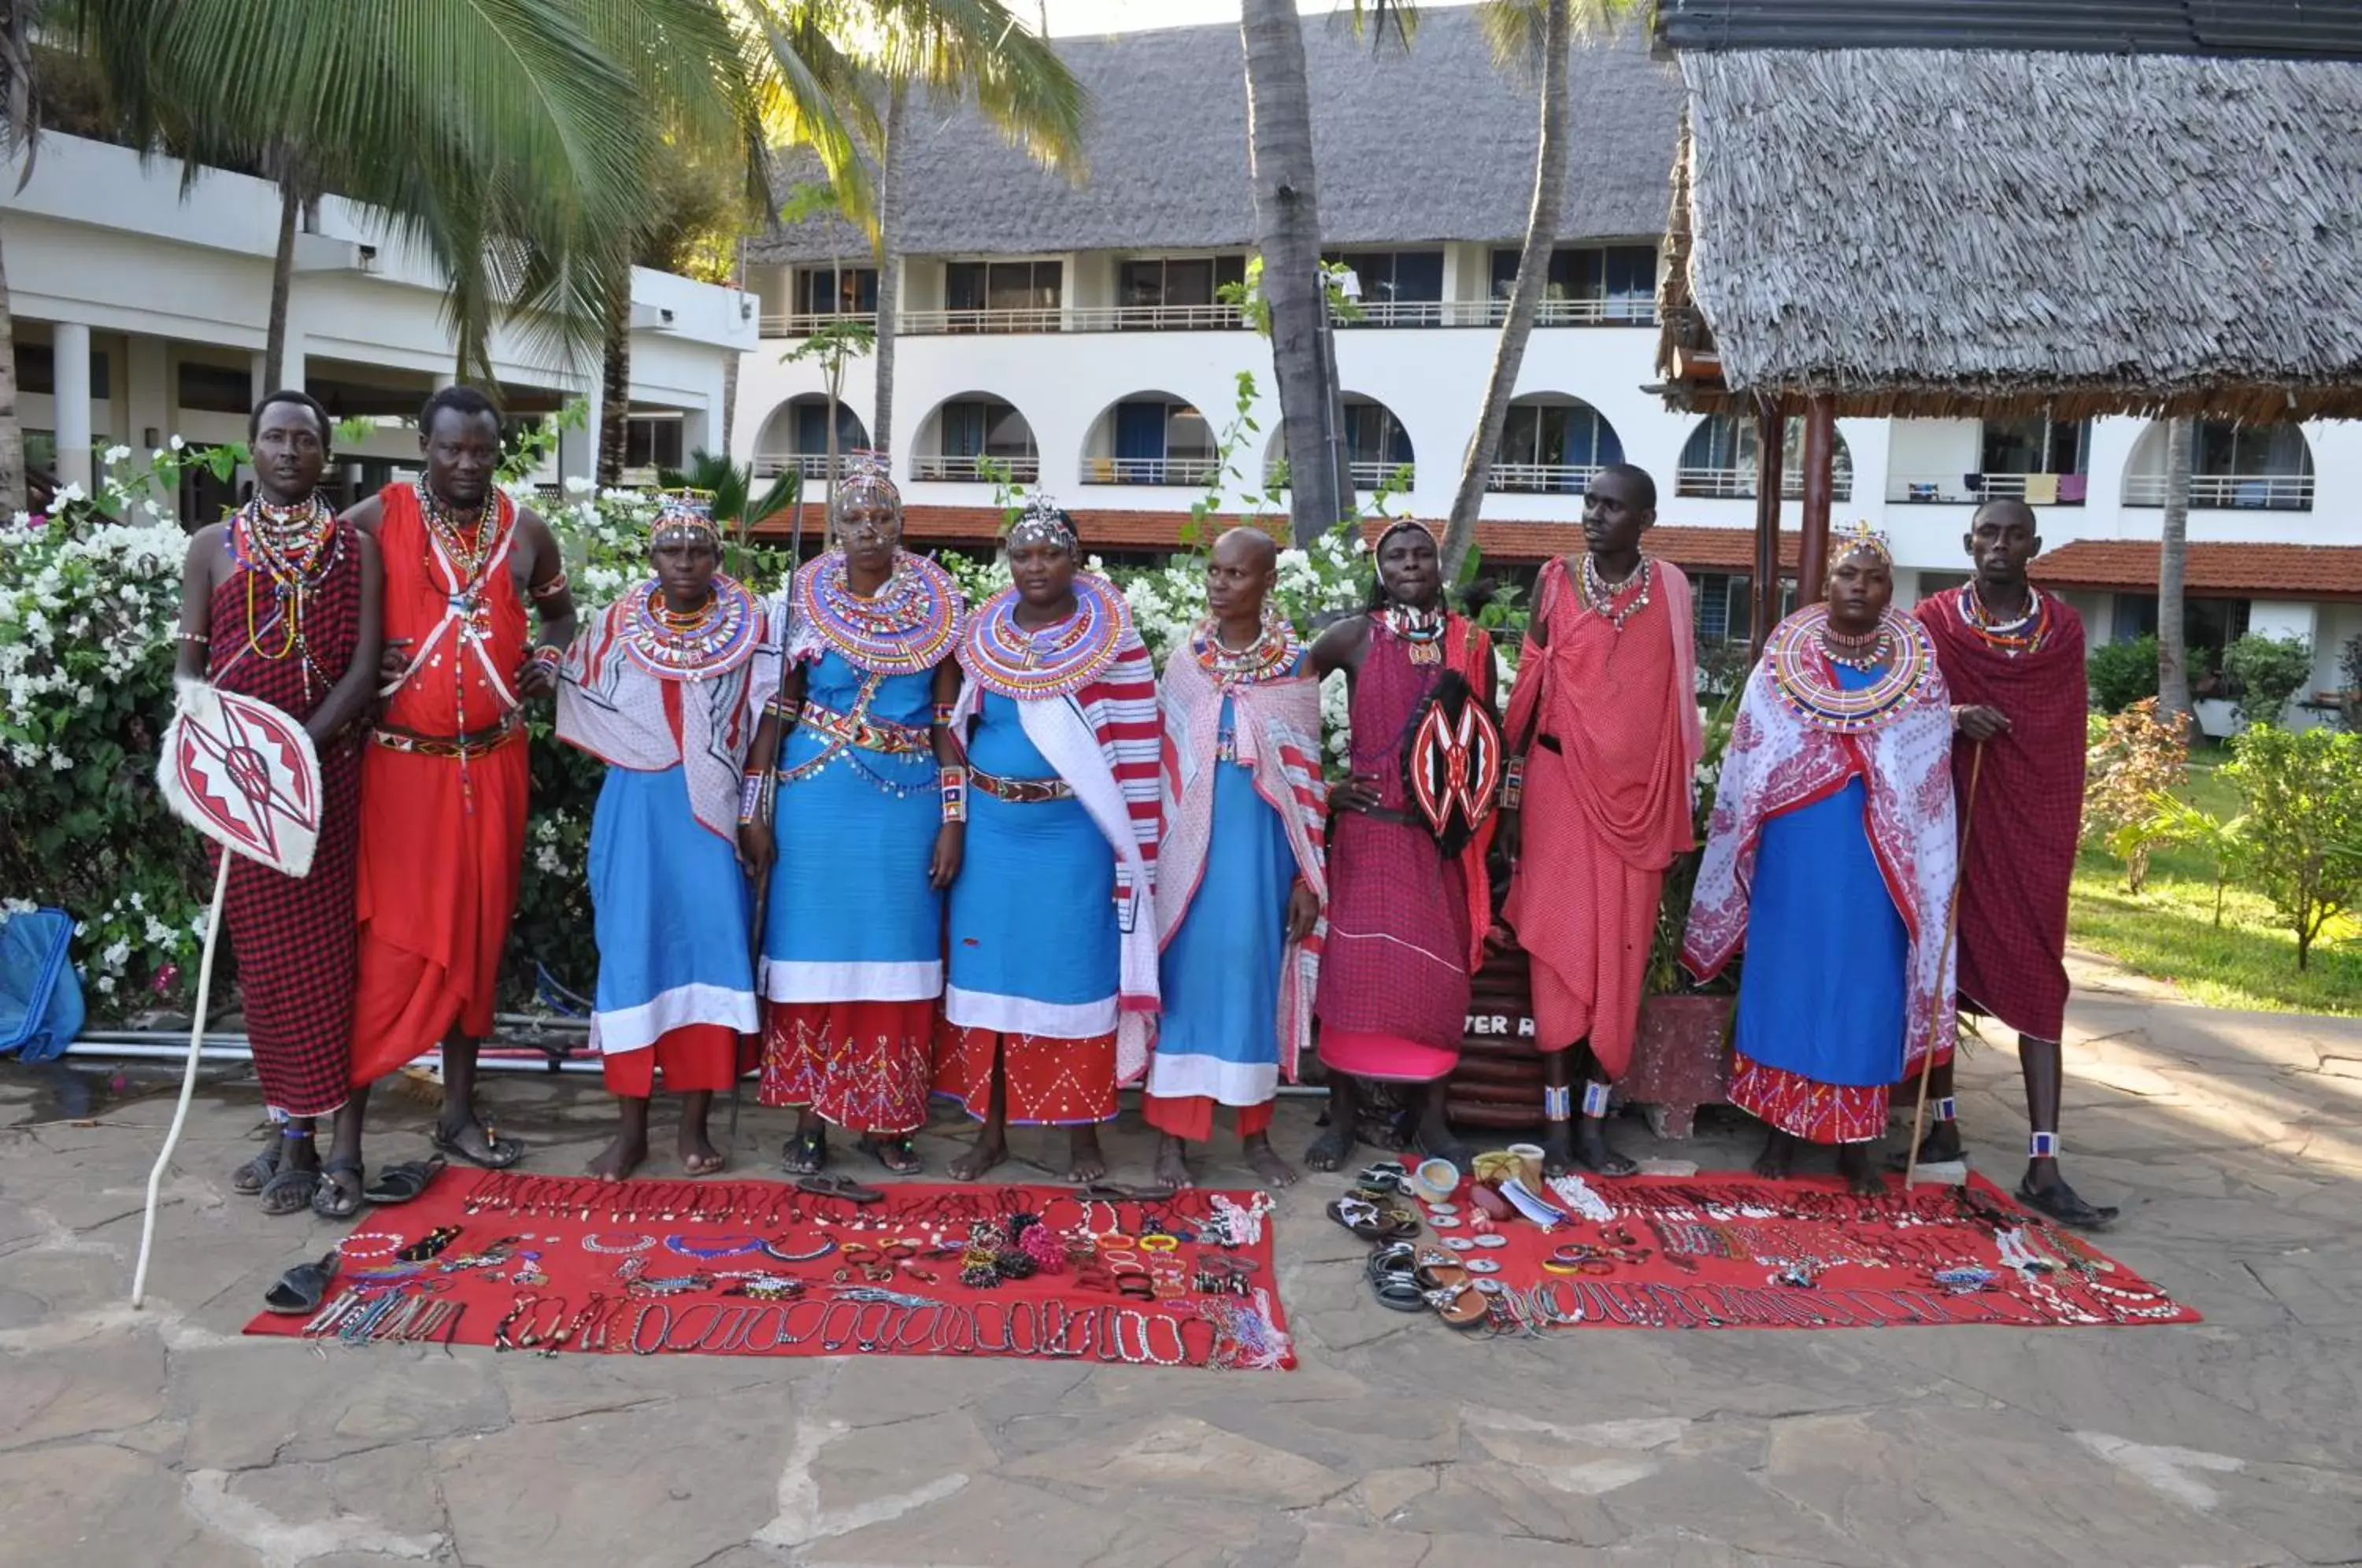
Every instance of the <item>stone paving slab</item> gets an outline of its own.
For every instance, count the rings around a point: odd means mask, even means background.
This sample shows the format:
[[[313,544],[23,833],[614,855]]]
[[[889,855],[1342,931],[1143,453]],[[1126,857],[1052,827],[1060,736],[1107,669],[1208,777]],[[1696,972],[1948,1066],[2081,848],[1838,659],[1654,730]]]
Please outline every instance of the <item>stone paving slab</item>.
[[[0,1063],[0,1563],[172,1564],[174,1568],[359,1568],[393,1563],[712,1568],[1353,1564],[1355,1568],[1794,1564],[2288,1564],[2362,1561],[2362,1023],[2196,1010],[2136,978],[2079,965],[2069,1043],[2069,1166],[2089,1195],[2126,1209],[2108,1248],[2208,1315],[2190,1329],[1564,1333],[1542,1342],[1474,1340],[1379,1309],[1358,1280],[1362,1247],[1319,1217],[1338,1178],[1310,1177],[1278,1210],[1280,1278],[1305,1364],[1282,1377],[1067,1364],[903,1358],[521,1358],[391,1346],[323,1353],[237,1334],[266,1283],[338,1231],[308,1217],[270,1220],[227,1187],[259,1123],[250,1077],[209,1070],[167,1191],[147,1310],[126,1303],[147,1169],[171,1111],[167,1075],[141,1072],[78,1122],[57,1119],[54,1079]],[[542,1170],[578,1170],[601,1142],[608,1110],[592,1079],[500,1076],[486,1094]],[[1975,1165],[2013,1186],[2022,1130],[2015,1056],[2003,1038],[1964,1058],[1959,1090]],[[1742,1165],[1753,1135],[1710,1116],[1693,1143],[1656,1143],[1636,1118],[1617,1130],[1633,1154]],[[372,1159],[421,1154],[429,1105],[380,1093]],[[731,1155],[740,1169],[767,1169],[785,1130],[771,1113],[749,1111]],[[1151,1140],[1130,1112],[1109,1145],[1121,1176],[1144,1176]],[[1054,1140],[1020,1133],[1015,1180],[1055,1176]],[[1308,1143],[1316,1103],[1286,1101],[1275,1134],[1284,1148]],[[967,1134],[946,1119],[920,1140],[937,1171]],[[1231,1147],[1203,1178],[1250,1186]]]

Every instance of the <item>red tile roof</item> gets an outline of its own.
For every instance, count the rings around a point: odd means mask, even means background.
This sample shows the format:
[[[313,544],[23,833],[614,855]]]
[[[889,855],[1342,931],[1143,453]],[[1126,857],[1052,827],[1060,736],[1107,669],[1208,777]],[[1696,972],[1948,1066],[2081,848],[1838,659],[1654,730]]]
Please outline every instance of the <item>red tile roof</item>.
[[[2362,600],[2362,546],[2303,546],[2282,544],[2191,543],[2186,549],[2185,591],[2204,596],[2305,600]],[[2159,547],[2152,540],[2081,540],[2046,553],[2032,562],[2031,575],[2047,586],[2136,592],[2155,592]]]

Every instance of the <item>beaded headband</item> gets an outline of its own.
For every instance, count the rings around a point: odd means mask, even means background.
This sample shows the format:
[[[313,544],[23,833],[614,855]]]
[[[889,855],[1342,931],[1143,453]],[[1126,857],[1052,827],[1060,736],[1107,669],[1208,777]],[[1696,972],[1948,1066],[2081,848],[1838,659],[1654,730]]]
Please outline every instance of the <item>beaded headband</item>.
[[[1078,554],[1078,539],[1069,518],[1047,493],[1037,491],[1030,497],[1024,511],[1011,527],[1008,536],[1008,546],[1012,550],[1022,545],[1046,543],[1072,557]]]
[[[1866,519],[1859,519],[1834,534],[1830,560],[1834,563],[1856,553],[1870,552],[1891,567],[1893,559],[1888,535],[1873,527]]]
[[[1430,542],[1440,543],[1433,527],[1424,520],[1409,517],[1403,517],[1392,521],[1381,534],[1373,551],[1374,555],[1383,550],[1387,541],[1396,533],[1407,530],[1416,530],[1427,536]]]
[[[893,510],[899,519],[902,502],[897,486],[892,482],[885,453],[865,449],[845,454],[844,469],[831,501],[832,521],[842,518],[843,513],[858,504],[882,504]]]
[[[720,531],[712,516],[714,491],[686,488],[659,491],[657,514],[650,527],[651,547],[661,547],[668,544],[686,544],[701,537],[717,547],[720,541]]]

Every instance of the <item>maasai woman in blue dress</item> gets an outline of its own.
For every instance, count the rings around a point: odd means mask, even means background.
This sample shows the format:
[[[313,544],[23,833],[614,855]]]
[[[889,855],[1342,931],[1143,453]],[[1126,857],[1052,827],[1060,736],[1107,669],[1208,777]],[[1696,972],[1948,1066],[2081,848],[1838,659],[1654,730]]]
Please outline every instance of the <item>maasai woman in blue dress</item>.
[[[985,1123],[977,1145],[950,1167],[955,1178],[972,1179],[1006,1159],[1008,1122],[1068,1126],[1073,1178],[1090,1182],[1106,1174],[1096,1125],[1116,1116],[1116,1088],[1143,1074],[1158,992],[1151,874],[1157,845],[1159,730],[1153,667],[1120,592],[1104,579],[1081,571],[1072,519],[1039,496],[1008,536],[1013,585],[976,609],[960,648],[966,682],[954,717],[966,743],[969,823],[964,863],[951,895],[944,1033],[937,1050],[936,1087]]]
[[[741,774],[761,711],[779,678],[757,600],[719,571],[719,540],[705,491],[667,492],[652,533],[653,579],[633,589],[571,645],[561,670],[556,734],[609,764],[592,822],[588,869],[600,960],[590,1042],[622,1107],[622,1127],[589,1169],[603,1180],[621,1181],[646,1156],[649,1102],[657,1076],[684,1099],[678,1144],[682,1169],[695,1176],[720,1170],[724,1161],[707,1135],[707,1114],[714,1091],[730,1088],[742,1069],[740,1038],[756,1029],[748,888],[740,860]]]
[[[767,1007],[760,1103],[800,1109],[800,1127],[783,1153],[789,1174],[814,1175],[826,1162],[825,1125],[859,1133],[862,1146],[898,1175],[921,1168],[911,1135],[926,1121],[933,1032],[943,986],[943,892],[959,870],[963,850],[962,800],[944,797],[939,763],[957,757],[944,722],[959,683],[954,650],[965,622],[965,601],[943,568],[900,550],[900,497],[874,454],[855,453],[830,511],[836,547],[800,569],[772,613],[788,667],[756,755],[778,759],[772,865],[760,977]]]
[[[1776,628],[1747,688],[1722,771],[1685,942],[1684,962],[1702,977],[1711,977],[1744,944],[1730,1099],[1771,1128],[1758,1172],[1787,1176],[1798,1141],[1839,1144],[1838,1168],[1858,1192],[1875,1193],[1882,1184],[1869,1157],[1885,1127],[1889,1088],[1925,1063],[1937,1030],[1951,1021],[1951,965],[1947,920],[1955,868],[1948,700],[1930,641],[1916,621],[1892,611],[1891,559],[1882,537],[1862,525],[1837,540],[1825,604],[1804,608]]]

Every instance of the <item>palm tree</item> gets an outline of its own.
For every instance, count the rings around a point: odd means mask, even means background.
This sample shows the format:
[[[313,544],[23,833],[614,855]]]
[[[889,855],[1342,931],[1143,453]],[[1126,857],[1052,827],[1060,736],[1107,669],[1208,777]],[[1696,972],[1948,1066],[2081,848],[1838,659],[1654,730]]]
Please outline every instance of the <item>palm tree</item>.
[[[2162,513],[2158,598],[2158,690],[2160,712],[2194,722],[2187,661],[2184,591],[2187,531],[2193,464],[2194,425],[2191,417],[2177,417],[2168,421],[2164,504]]]
[[[29,0],[0,6],[0,155],[26,158],[17,187],[19,192],[31,176],[39,133],[40,106],[30,47],[38,6]],[[0,257],[0,525],[26,509],[28,501],[22,427],[18,415],[13,347],[13,326],[4,259]]]
[[[1573,37],[1610,28],[1635,8],[1636,0],[1489,0],[1480,13],[1497,65],[1539,66],[1540,125],[1535,190],[1519,259],[1479,418],[1451,510],[1444,545],[1444,570],[1455,575],[1470,547],[1530,334],[1548,284],[1551,257],[1562,226],[1569,149],[1567,76]]]

